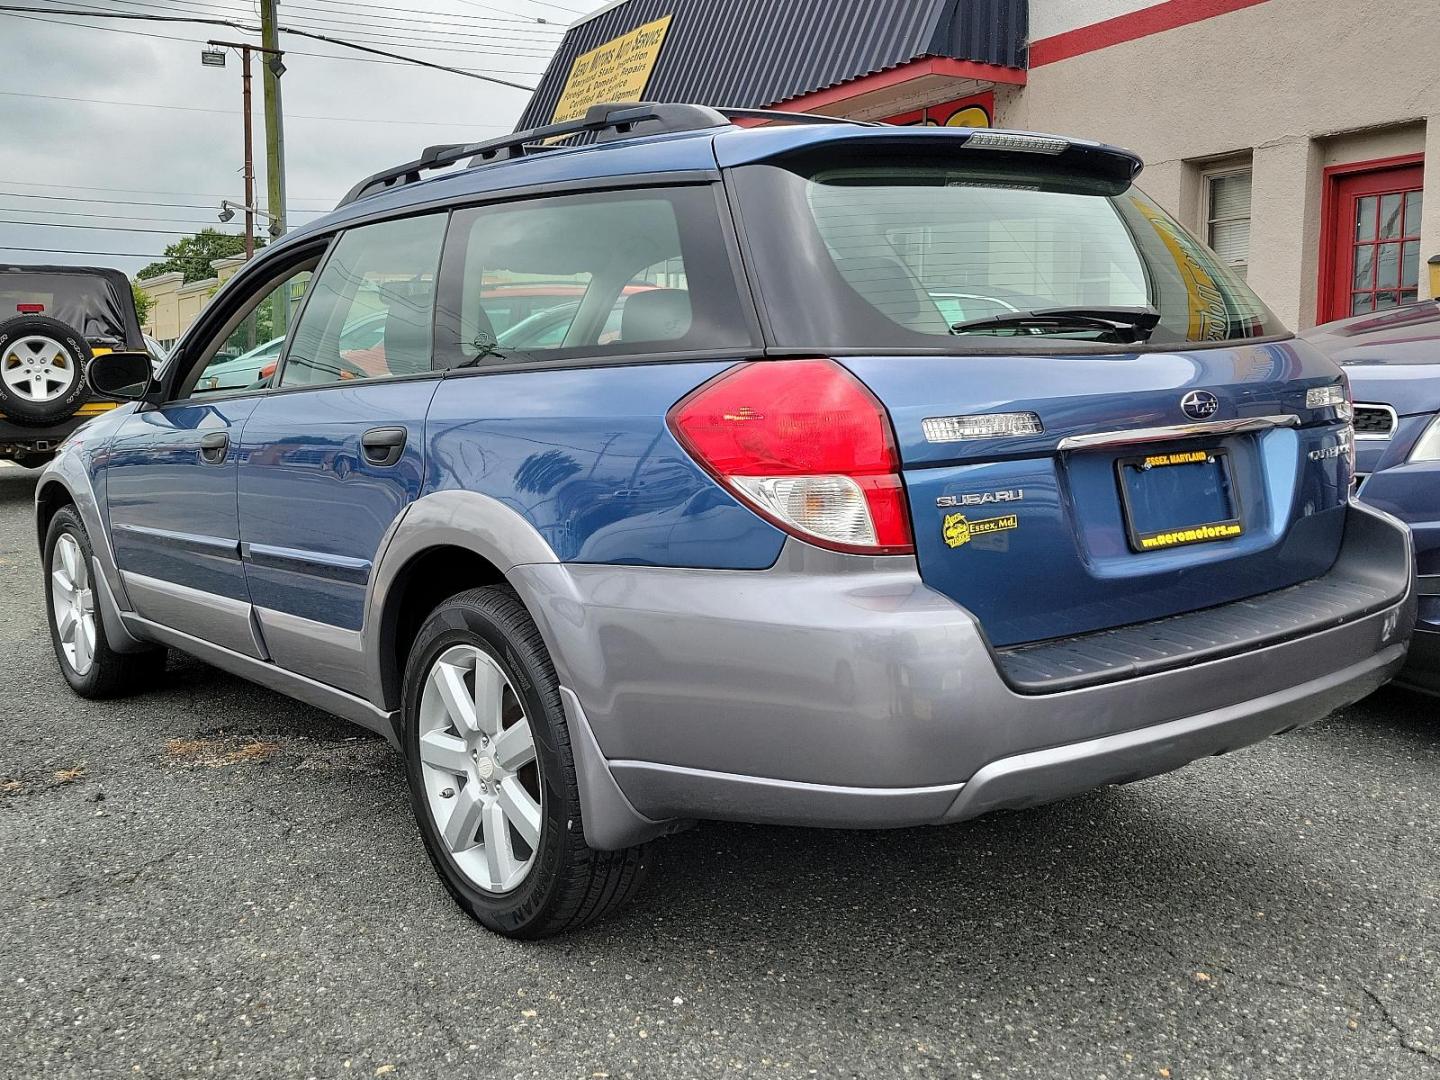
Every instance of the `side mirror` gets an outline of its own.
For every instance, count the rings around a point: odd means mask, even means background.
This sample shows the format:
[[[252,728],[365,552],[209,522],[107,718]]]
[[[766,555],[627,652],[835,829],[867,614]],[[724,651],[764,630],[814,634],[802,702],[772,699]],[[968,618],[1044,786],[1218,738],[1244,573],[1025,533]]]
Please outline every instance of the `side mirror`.
[[[127,401],[143,399],[153,383],[152,359],[147,351],[116,351],[98,355],[92,358],[87,369],[87,376],[90,387],[95,393],[107,397]]]

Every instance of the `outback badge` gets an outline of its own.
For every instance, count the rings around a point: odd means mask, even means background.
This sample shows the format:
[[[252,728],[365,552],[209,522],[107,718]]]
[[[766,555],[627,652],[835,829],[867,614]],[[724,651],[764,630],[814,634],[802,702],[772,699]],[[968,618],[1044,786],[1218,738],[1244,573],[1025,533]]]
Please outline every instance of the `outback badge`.
[[[969,521],[963,513],[946,514],[942,524],[942,534],[946,544],[952,548],[957,548],[966,544],[978,537],[1018,528],[1018,516],[1014,514]]]

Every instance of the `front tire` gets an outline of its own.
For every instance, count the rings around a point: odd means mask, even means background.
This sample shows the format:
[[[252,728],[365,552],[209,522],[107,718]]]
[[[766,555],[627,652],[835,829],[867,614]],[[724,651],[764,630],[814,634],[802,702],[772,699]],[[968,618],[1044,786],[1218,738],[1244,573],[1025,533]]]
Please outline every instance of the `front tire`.
[[[82,697],[98,699],[122,696],[153,686],[164,670],[167,652],[162,648],[121,655],[111,649],[95,600],[93,550],[86,530],[75,508],[66,506],[55,513],[47,532],[44,554],[46,578],[46,607],[52,642],[61,672],[73,690]]]
[[[649,859],[645,846],[618,852],[597,852],[584,842],[575,765],[553,665],[533,621],[508,586],[473,589],[443,602],[424,622],[411,652],[404,679],[403,739],[412,805],[428,854],[448,892],[467,913],[493,931],[516,938],[540,938],[585,925],[626,904],[647,875]]]

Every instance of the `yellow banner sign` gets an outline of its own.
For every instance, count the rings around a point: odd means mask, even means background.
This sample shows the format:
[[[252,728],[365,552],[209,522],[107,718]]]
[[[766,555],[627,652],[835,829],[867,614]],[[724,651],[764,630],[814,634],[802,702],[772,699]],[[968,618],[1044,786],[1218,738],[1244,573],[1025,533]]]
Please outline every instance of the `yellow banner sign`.
[[[666,15],[586,52],[575,59],[551,121],[561,122],[581,117],[590,106],[603,102],[641,100],[652,72],[672,18]]]

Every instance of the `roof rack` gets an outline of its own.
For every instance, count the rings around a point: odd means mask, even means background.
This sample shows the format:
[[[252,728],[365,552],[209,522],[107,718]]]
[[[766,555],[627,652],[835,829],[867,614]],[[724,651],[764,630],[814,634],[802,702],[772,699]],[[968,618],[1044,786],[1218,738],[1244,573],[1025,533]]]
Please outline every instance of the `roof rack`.
[[[874,123],[813,114],[738,108],[715,108],[690,104],[614,102],[590,106],[583,118],[540,126],[482,142],[433,145],[426,148],[418,158],[376,173],[356,184],[337,205],[337,209],[363,198],[419,180],[423,172],[445,168],[471,157],[473,164],[519,157],[553,148],[547,142],[568,136],[587,134],[613,138],[702,130],[724,126],[739,118],[803,124],[844,124],[881,127]]]

